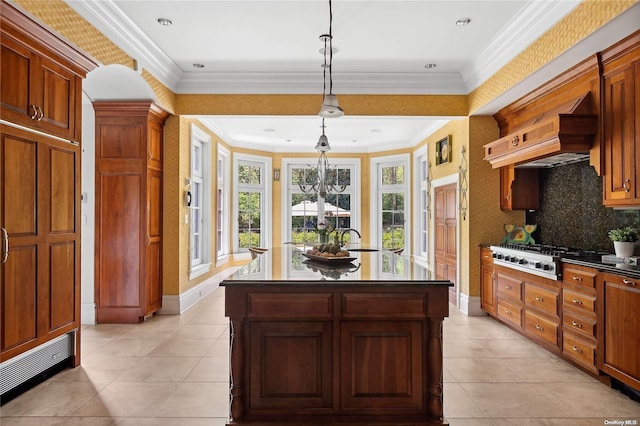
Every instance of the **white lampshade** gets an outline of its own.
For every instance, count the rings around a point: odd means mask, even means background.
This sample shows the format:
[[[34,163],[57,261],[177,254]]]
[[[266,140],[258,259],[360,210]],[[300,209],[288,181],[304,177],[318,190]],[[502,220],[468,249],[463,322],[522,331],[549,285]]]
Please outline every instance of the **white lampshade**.
[[[325,96],[323,104],[321,109],[318,115],[325,118],[331,118],[340,117],[344,115],[344,111],[339,105],[337,97],[333,93]]]

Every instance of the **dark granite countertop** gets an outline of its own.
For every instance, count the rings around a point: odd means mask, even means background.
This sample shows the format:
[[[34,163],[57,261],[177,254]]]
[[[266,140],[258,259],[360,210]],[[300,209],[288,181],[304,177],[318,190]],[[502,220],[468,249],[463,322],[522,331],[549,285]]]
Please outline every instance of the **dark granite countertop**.
[[[325,262],[308,259],[304,254],[311,246],[288,246],[270,248],[267,252],[258,256],[249,263],[245,265],[223,281],[221,285],[231,285],[235,282],[250,283],[261,285],[273,283],[297,285],[314,284],[322,282],[342,283],[346,284],[363,283],[382,285],[439,285],[452,286],[451,282],[431,280],[429,271],[424,265],[415,261],[412,256],[406,256],[398,255],[386,250],[372,249],[362,246],[352,248],[368,251],[350,251],[350,256],[353,260],[345,262],[329,261]]]
[[[639,279],[640,279],[640,265],[633,265],[621,263],[606,263],[602,261],[602,254],[589,254],[587,255],[572,256],[566,255],[561,257],[561,262],[589,267],[602,271]]]

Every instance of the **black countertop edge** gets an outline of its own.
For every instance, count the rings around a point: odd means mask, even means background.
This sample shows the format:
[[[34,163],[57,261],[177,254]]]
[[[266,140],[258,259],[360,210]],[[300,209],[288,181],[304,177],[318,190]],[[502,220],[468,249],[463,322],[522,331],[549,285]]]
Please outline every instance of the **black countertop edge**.
[[[362,281],[356,280],[349,280],[345,281],[335,280],[283,280],[246,280],[239,278],[237,279],[225,279],[220,282],[220,286],[237,285],[260,286],[269,286],[273,285],[282,286],[308,287],[313,286],[335,286],[346,287],[350,286],[357,287],[368,286],[385,287],[397,287],[406,286],[410,287],[427,286],[438,286],[453,287],[452,281],[440,280],[408,281],[400,280],[366,280]]]
[[[593,268],[603,272],[607,272],[632,278],[640,279],[640,265],[615,264],[609,263],[603,263],[599,257],[593,256],[578,256],[574,257],[560,257],[561,262]]]

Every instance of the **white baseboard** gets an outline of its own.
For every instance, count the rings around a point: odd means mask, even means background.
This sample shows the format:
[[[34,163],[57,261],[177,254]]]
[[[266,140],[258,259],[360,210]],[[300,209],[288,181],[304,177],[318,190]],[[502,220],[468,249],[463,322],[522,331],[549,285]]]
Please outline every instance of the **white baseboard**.
[[[471,297],[467,294],[461,293],[459,297],[460,305],[459,310],[468,316],[483,316],[487,314],[481,308],[481,302],[480,297],[476,296]]]
[[[96,325],[96,308],[95,303],[81,303],[81,324],[88,325]]]
[[[194,305],[217,288],[222,280],[237,270],[237,268],[227,268],[196,286],[179,295],[163,295],[162,308],[156,314],[160,314],[179,315]]]

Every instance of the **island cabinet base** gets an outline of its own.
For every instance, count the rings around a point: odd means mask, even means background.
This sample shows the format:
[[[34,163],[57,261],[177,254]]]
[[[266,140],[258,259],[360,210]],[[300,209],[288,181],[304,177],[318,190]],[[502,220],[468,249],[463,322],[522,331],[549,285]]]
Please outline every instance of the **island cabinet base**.
[[[448,282],[436,281],[431,284],[373,283],[284,283],[244,284],[237,282],[225,284],[226,314],[230,319],[230,425],[350,425],[357,424],[380,425],[444,425],[442,383],[442,321],[448,314]]]

